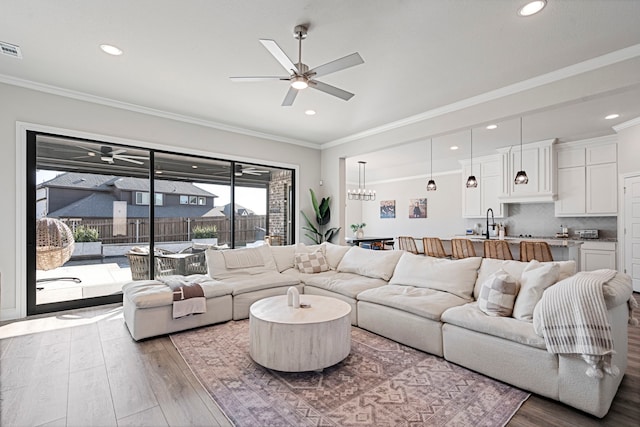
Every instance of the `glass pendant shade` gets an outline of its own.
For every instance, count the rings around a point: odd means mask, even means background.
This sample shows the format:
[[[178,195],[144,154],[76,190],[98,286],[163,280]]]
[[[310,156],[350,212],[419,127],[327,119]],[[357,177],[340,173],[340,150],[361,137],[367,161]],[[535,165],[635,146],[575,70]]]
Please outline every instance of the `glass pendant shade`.
[[[522,170],[517,172],[516,176],[514,181],[516,185],[525,184],[529,183],[528,182],[528,176],[527,176],[525,171]]]
[[[529,183],[528,182],[528,178],[526,172],[523,170],[521,170],[517,172],[517,173],[514,180],[515,185],[520,185]],[[520,119],[520,168],[523,169],[522,165],[523,154],[523,150],[522,146],[523,142],[522,133],[522,116]]]
[[[472,130],[470,130],[470,142],[471,154],[470,159],[471,157],[470,169],[471,173],[467,180],[466,185],[467,188],[475,188],[479,185],[476,178],[473,174],[473,141]]]
[[[427,191],[436,191],[437,187],[432,175],[433,173],[433,155],[432,144],[432,140],[430,140],[430,160],[431,164],[430,169],[431,176],[428,182],[426,187]]]

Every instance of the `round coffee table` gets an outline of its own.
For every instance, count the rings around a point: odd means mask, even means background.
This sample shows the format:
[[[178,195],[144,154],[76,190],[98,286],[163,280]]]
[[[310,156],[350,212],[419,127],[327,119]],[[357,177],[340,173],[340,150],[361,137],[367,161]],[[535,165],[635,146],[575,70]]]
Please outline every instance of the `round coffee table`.
[[[336,364],[348,356],[351,346],[350,304],[335,298],[312,295],[300,295],[300,303],[311,305],[307,308],[294,308],[287,305],[287,295],[264,298],[250,306],[250,355],[255,362],[267,368],[280,371],[289,372],[317,371]]]

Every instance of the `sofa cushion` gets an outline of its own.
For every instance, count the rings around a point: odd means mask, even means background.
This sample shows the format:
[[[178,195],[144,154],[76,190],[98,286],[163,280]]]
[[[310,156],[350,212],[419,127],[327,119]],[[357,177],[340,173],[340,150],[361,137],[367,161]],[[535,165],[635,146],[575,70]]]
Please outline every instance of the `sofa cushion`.
[[[300,276],[301,281],[307,286],[311,286],[340,294],[355,299],[357,295],[366,290],[388,285],[387,282],[381,279],[362,276],[354,273],[344,273],[331,271],[326,273],[314,274],[304,274]]]
[[[532,323],[522,321],[508,317],[500,317],[488,316],[478,308],[478,302],[473,302],[461,306],[450,308],[443,313],[441,320],[446,323],[458,326],[470,330],[494,336],[522,344],[542,349],[547,349],[543,339],[535,333]]]
[[[295,264],[298,270],[303,273],[318,273],[330,270],[329,269],[329,265],[322,251],[319,250],[311,253],[307,252],[295,253]]]
[[[448,292],[454,295],[471,300],[475,282],[482,258],[477,257],[454,260],[417,255],[404,252],[398,263],[390,284],[421,287]]]
[[[237,275],[224,279],[223,282],[231,287],[233,296],[240,294],[261,290],[286,286],[295,286],[300,284],[298,278],[276,272],[266,272],[249,275]]]
[[[358,294],[357,299],[360,301],[364,301],[389,307],[404,311],[431,320],[439,321],[443,312],[452,307],[465,304],[469,301],[450,293],[424,288],[409,286],[391,285],[387,285],[364,291]]]
[[[233,277],[239,275],[252,275],[278,271],[275,260],[273,257],[270,246],[266,245],[262,245],[254,248],[244,248],[228,250],[217,250],[207,249],[206,254],[208,273],[213,279],[223,279]],[[225,257],[225,252],[229,253]]]
[[[398,260],[403,253],[402,251],[375,251],[361,248],[357,246],[352,246],[344,255],[336,271],[350,273],[354,273],[373,278],[379,278],[388,281],[394,273]]]
[[[523,271],[527,267],[528,263],[514,260],[503,260],[487,258],[483,258],[480,268],[478,272],[478,277],[474,289],[474,298],[478,299],[480,288],[486,279],[492,274],[501,269],[504,270],[519,281]],[[575,261],[571,260],[569,261],[555,261],[549,263],[557,264],[560,268],[559,281],[576,273],[576,265]]]
[[[270,246],[273,258],[274,258],[278,272],[282,272],[295,266],[294,261],[295,254],[296,250],[296,245],[287,245],[283,246]]]
[[[124,284],[122,289],[125,296],[138,308],[147,308],[164,306],[173,304],[173,292],[170,287],[162,282],[155,280],[143,280],[141,281],[134,281]],[[205,298],[213,298],[232,294],[232,288],[227,284],[217,280],[213,280],[209,277],[205,275],[190,275],[188,281],[200,284],[203,290]]]
[[[333,244],[329,242],[324,242],[322,245],[324,249],[325,256],[329,264],[330,269],[336,270],[342,259],[346,253],[350,248],[350,246],[344,246]]]
[[[486,314],[492,316],[510,317],[512,313],[519,287],[518,281],[502,269],[490,276],[482,285],[478,301],[478,307]]]
[[[560,266],[553,263],[541,263],[532,259],[524,270],[520,279],[521,283],[521,287],[515,302],[513,313],[514,318],[531,322],[533,321],[533,312],[536,305],[540,300],[545,289],[558,281],[560,270]]]

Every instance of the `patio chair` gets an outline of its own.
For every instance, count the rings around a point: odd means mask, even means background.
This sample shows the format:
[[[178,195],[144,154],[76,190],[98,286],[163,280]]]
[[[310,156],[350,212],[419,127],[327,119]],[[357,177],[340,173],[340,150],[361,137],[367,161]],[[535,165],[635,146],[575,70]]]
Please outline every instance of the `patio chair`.
[[[154,278],[155,278],[178,274],[178,267],[179,259],[164,257],[161,255],[172,254],[174,252],[158,248],[155,248],[156,253],[154,257]],[[149,253],[131,251],[126,254],[129,261],[130,268],[131,270],[132,280],[149,280]]]
[[[182,253],[193,254],[186,259],[185,260],[185,275],[200,274],[207,274],[208,270],[207,267],[205,249],[201,249],[193,246],[186,248],[179,252]]]
[[[67,225],[58,219],[50,218],[42,218],[36,221],[36,269],[45,271],[55,269],[65,264],[71,257],[73,253],[75,241],[72,232]],[[46,278],[35,280],[38,283],[61,280],[68,280],[80,283],[81,279],[74,277],[56,277],[54,278]],[[37,287],[38,291],[44,288]]]

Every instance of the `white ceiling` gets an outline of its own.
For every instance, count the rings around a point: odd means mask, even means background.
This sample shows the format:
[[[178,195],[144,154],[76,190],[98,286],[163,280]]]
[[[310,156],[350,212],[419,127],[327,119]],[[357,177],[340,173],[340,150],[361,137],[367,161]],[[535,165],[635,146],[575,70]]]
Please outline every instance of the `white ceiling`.
[[[428,157],[426,141],[434,136],[434,158],[440,171],[459,157],[468,157],[469,124],[474,125],[474,154],[519,142],[519,115],[524,116],[524,142],[560,137],[561,142],[613,133],[611,126],[640,117],[640,0],[551,0],[540,14],[524,19],[515,13],[525,0],[347,0],[194,1],[120,0],[81,2],[74,0],[3,0],[0,18],[0,40],[20,46],[23,60],[0,55],[0,81],[57,92],[64,89],[74,96],[87,95],[180,115],[224,128],[233,128],[307,146],[328,147],[406,123],[425,122],[445,111],[452,117],[434,134],[426,133],[400,146],[391,138],[392,151],[363,154],[359,159],[396,168]],[[292,34],[295,24],[308,23],[308,37],[303,43],[303,62],[313,67],[358,51],[366,63],[318,79],[356,94],[348,103],[310,88],[299,94],[292,108],[280,106],[288,87],[286,82],[232,83],[229,76],[282,75],[282,68],[258,41],[262,38],[273,39],[296,63],[297,43]],[[539,99],[528,109],[521,104],[535,87],[552,84],[557,95],[593,70],[601,72],[601,81],[583,98],[551,100],[542,107]],[[98,47],[105,42],[125,50],[121,57],[106,56]],[[483,108],[482,118],[475,121],[464,112],[469,105]],[[520,108],[505,113],[505,105],[518,96]],[[489,134],[483,126],[494,121],[501,127]],[[615,112],[622,116],[606,122],[604,115]],[[455,143],[462,148],[453,154],[447,147]],[[304,116],[305,109],[317,110],[315,117]],[[389,152],[398,160],[389,163]]]

